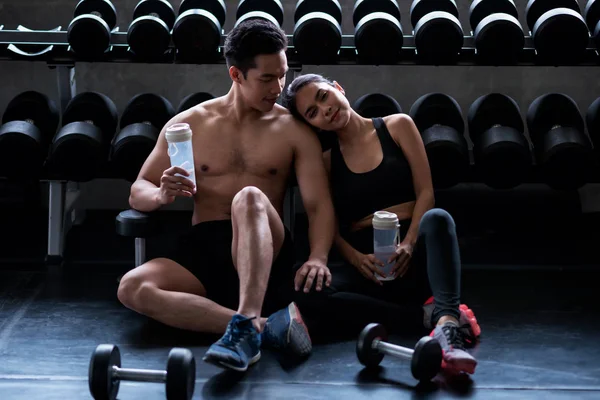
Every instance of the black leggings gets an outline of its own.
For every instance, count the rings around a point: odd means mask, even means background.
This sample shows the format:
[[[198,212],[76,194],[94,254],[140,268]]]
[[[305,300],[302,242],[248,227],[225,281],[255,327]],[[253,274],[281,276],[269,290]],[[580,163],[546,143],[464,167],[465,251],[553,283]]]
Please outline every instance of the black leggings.
[[[307,294],[297,291],[296,300],[311,330],[329,325],[336,327],[350,323],[359,327],[369,322],[379,322],[397,326],[406,331],[407,319],[415,318],[414,322],[423,320],[422,306],[427,299],[433,295],[434,299],[434,311],[430,322],[433,326],[440,317],[447,315],[459,318],[461,263],[454,221],[450,214],[441,209],[433,209],[424,214],[420,224],[417,241],[413,253],[410,267],[404,277],[383,283],[383,287],[378,285],[362,276],[355,267],[346,262],[330,265],[332,276],[332,284],[319,292],[312,290]],[[347,238],[350,244],[359,251],[365,254],[373,254],[372,229],[364,229]],[[407,220],[401,222],[401,237],[404,238],[410,224]]]

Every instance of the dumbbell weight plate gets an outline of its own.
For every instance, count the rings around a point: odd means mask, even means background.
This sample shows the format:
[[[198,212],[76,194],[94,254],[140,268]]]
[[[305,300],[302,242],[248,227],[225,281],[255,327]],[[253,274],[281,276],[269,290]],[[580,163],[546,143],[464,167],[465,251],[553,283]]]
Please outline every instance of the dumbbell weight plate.
[[[592,103],[586,112],[586,121],[588,132],[593,143],[595,148],[596,152],[600,153],[600,96]]]
[[[584,9],[583,16],[590,31],[593,31],[600,20],[600,1],[592,0],[588,0]]]
[[[281,27],[278,21],[275,17],[268,13],[263,11],[251,11],[241,16],[236,22],[234,26],[235,27],[247,20],[257,18],[265,20],[270,22],[277,27]]]
[[[213,99],[215,98],[212,94],[204,92],[197,92],[199,93],[194,93],[187,96],[181,100],[177,109],[178,114],[206,101]]]
[[[356,27],[363,18],[368,15],[377,12],[387,13],[395,18],[399,21],[401,21],[401,15],[399,6],[396,0],[357,0],[354,5],[353,12],[353,25]]]
[[[218,21],[221,27],[225,26],[226,16],[226,11],[227,9],[224,0],[183,0],[180,5],[179,12],[179,17],[183,14],[188,11],[196,9],[200,10],[204,10],[208,12],[214,16]]]
[[[539,146],[544,135],[550,131],[554,126],[563,126],[574,127],[580,132],[584,132],[584,120],[580,113],[576,102],[570,97],[560,93],[548,93],[535,99],[530,105],[526,117],[526,121],[529,131],[530,137],[535,147]]]
[[[342,22],[342,8],[338,0],[300,0],[296,3],[294,15],[294,23],[298,25],[298,21],[308,14],[316,12],[324,13],[334,18],[340,26]]]
[[[81,0],[76,6],[74,13],[74,18],[78,17],[82,15],[86,15],[91,14],[97,12],[101,15],[101,19],[105,21],[111,31],[116,27],[117,17],[117,13],[116,9],[112,3],[108,0]]]
[[[524,132],[524,125],[518,105],[515,100],[510,97],[500,93],[491,93],[480,97],[474,101],[469,109],[467,119],[470,138],[475,143],[480,142],[483,134],[493,126],[498,125],[510,127],[520,132]]]
[[[60,117],[58,109],[54,102],[45,95],[41,93],[33,91],[27,91],[18,95],[10,101],[5,110],[2,120],[3,124],[13,121],[24,121],[28,119],[33,120],[35,125],[40,129],[41,133],[45,136],[44,140],[47,144],[56,132]]]
[[[415,45],[419,56],[436,63],[441,62],[452,61],[457,58],[464,41],[464,33],[458,19],[452,14],[445,12],[431,12],[419,20],[414,29],[415,37]]]
[[[119,348],[117,346],[108,344],[102,344],[97,347],[92,355],[89,366],[88,380],[90,393],[95,400],[112,400],[116,399],[119,390],[120,380],[114,380],[112,370],[114,366],[121,367],[121,360]]]
[[[442,357],[442,349],[438,341],[428,336],[425,336],[418,341],[415,347],[411,362],[411,371],[413,376],[418,380],[424,382],[429,381],[435,377],[441,369]]]
[[[153,58],[163,55],[169,47],[171,40],[171,32],[175,19],[175,13],[171,5],[165,0],[142,0],[136,7],[134,11],[134,19],[129,27],[127,35],[128,42],[134,54],[143,58]],[[150,15],[151,13],[159,16]]]
[[[152,125],[160,130],[169,120],[175,116],[175,111],[171,103],[165,98],[156,94],[150,93],[143,93],[135,96],[128,102],[121,116],[120,127],[123,128],[134,123],[150,122]]]
[[[116,137],[111,150],[111,164],[115,175],[124,179],[130,182],[134,182],[137,177],[142,166],[154,148],[160,133],[160,130],[151,125],[143,123],[134,123],[127,126],[120,131]]]
[[[393,15],[381,12],[374,12],[366,16],[359,21],[355,28],[355,45],[359,58],[371,64],[384,64],[397,62],[400,57],[403,44],[403,31],[400,22]]]
[[[166,395],[167,399],[183,399],[188,400],[192,398],[194,391],[196,370],[194,357],[190,350],[181,348],[173,348],[170,352],[168,357],[167,368]]]
[[[382,324],[370,323],[361,332],[358,339],[356,347],[356,351],[359,362],[368,368],[373,368],[379,365],[384,358],[384,354],[380,352],[372,347],[373,341],[377,339],[381,341],[387,342],[388,336],[386,331]]]
[[[474,0],[471,4],[469,11],[469,21],[472,29],[475,29],[483,19],[493,14],[507,14],[517,19],[519,18],[517,8],[513,0]]]
[[[370,93],[362,96],[353,103],[352,108],[360,115],[365,118],[369,118],[384,117],[393,114],[402,113],[402,108],[394,98],[388,95],[380,93]]]
[[[494,63],[511,63],[516,61],[525,44],[524,32],[520,23],[515,17],[507,14],[492,14],[481,21],[477,26],[474,32],[475,46],[477,50],[477,55],[483,59],[487,60]]]
[[[174,45],[179,51],[182,57],[212,57],[216,56],[221,40],[222,26],[214,15],[208,11],[200,9],[193,9],[187,11],[179,16],[175,23],[172,35]]]
[[[236,13],[236,19],[239,20],[243,16],[248,13],[254,11],[262,11],[274,17],[277,21],[279,26],[283,25],[284,15],[284,9],[282,4],[280,0],[241,0],[238,6]]]
[[[77,95],[71,100],[67,106],[63,115],[62,122],[63,126],[73,122],[88,121],[92,121],[94,125],[98,127],[102,133],[105,141],[109,143],[116,130],[118,121],[118,113],[117,108],[113,101],[105,95],[97,92],[85,92]]]
[[[527,23],[530,30],[533,31],[535,24],[542,16],[542,15],[551,10],[559,8],[567,8],[579,13],[580,9],[577,0],[529,0],[525,10]]]
[[[176,18],[174,9],[167,0],[141,0],[134,9],[133,16],[133,20],[146,16],[151,16],[151,14],[157,14],[157,18],[167,26],[169,30],[173,27]]]
[[[414,0],[410,9],[411,23],[414,28],[422,18],[428,14],[434,12],[446,12],[458,19],[459,17],[458,9],[455,0]]]
[[[582,16],[576,11],[565,8],[559,8],[550,11],[542,15],[536,22],[532,31],[532,34],[536,51],[541,57],[551,57],[556,61],[576,62],[579,57],[585,52],[589,41],[589,32],[586,24]]]
[[[321,12],[314,12],[305,15],[297,21],[294,29],[293,40],[295,50],[303,62],[308,63],[316,63],[325,62],[334,59],[337,55],[341,46],[342,40],[342,28],[338,21],[331,15]]]

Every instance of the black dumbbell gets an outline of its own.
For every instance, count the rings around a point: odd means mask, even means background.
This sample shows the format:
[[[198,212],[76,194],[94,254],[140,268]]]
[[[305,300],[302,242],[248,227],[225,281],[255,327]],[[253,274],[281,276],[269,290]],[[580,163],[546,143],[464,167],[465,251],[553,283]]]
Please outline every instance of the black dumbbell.
[[[166,384],[166,398],[170,400],[188,400],[192,398],[195,386],[195,380],[196,368],[194,356],[190,350],[181,348],[174,348],[169,352],[166,370],[129,369],[121,368],[121,359],[119,347],[109,344],[100,344],[95,350],[91,358],[89,368],[89,390],[95,400],[116,400],[121,381],[153,382]]]
[[[385,355],[394,357],[411,362],[411,371],[414,378],[422,382],[429,381],[433,378],[440,372],[442,364],[442,349],[438,341],[428,336],[421,338],[417,343],[414,350],[389,343],[387,332],[383,326],[375,323],[371,323],[364,328],[359,336],[356,347],[356,351],[359,361],[368,368],[373,368],[379,365],[383,359]]]
[[[595,152],[600,155],[600,98],[597,98],[589,107],[586,113],[586,122],[589,135],[594,146]]]
[[[410,8],[411,22],[413,27],[415,44],[417,51],[417,55],[425,61],[435,63],[447,63],[456,61],[462,48],[464,40],[464,33],[460,23],[458,9],[454,0],[414,0]]]
[[[436,188],[448,188],[459,183],[466,173],[470,164],[468,145],[464,135],[464,122],[459,104],[451,97],[442,93],[430,93],[419,98],[412,106],[409,113],[420,132],[423,140],[430,165],[433,183]]]
[[[111,35],[111,31],[115,28],[117,20],[117,14],[116,9],[112,3],[108,0],[81,0],[76,6],[74,14],[74,18],[69,25],[67,32],[67,40],[72,49],[75,53],[84,57],[99,57],[110,49]]]
[[[116,135],[112,145],[110,162],[116,176],[134,182],[143,164],[154,148],[161,130],[175,115],[175,111],[171,103],[164,97],[150,93],[144,93],[133,97],[126,106],[121,116],[120,125],[121,129],[118,135]]]
[[[84,182],[96,178],[108,160],[110,145],[117,127],[118,115],[116,106],[112,100],[105,95],[95,92],[86,92],[77,95],[69,102],[63,114],[62,121],[63,126],[53,139],[49,158],[52,174],[58,174],[57,178],[79,182]]]
[[[529,0],[526,7],[526,18],[537,54],[544,62],[559,64],[565,63],[570,64],[579,61],[584,54],[589,42],[589,32],[586,24],[581,14],[577,0]]]
[[[308,63],[315,63],[330,62],[336,59],[340,50],[342,41],[342,9],[338,0],[299,0],[295,5],[294,20],[295,25],[293,36],[293,46],[301,62]]]
[[[168,49],[171,42],[171,33],[175,20],[175,12],[170,3],[166,0],[141,0],[135,7],[133,15],[133,20],[128,29],[127,37],[129,46],[134,54],[141,58],[155,58],[163,55]]]
[[[361,61],[371,64],[388,64],[397,62],[400,58],[403,45],[403,32],[401,24],[401,16],[399,7],[396,0],[356,0],[353,12],[353,22],[355,29],[354,37],[357,54]]]
[[[179,11],[179,15],[175,22],[172,34],[173,42],[178,51],[178,56],[182,58],[201,59],[211,59],[217,56],[226,19],[226,6],[224,0],[183,0],[180,5]]]
[[[192,93],[181,100],[177,109],[177,114],[181,113],[197,105],[209,100],[214,99],[214,95],[206,92],[200,92],[196,93]]]
[[[594,40],[595,45],[597,49],[600,49],[600,1],[594,0],[588,0],[583,15],[588,27],[588,29],[592,36]]]
[[[34,91],[27,91],[18,95],[10,101],[3,115],[0,131],[0,176],[11,178],[39,177],[48,153],[49,145],[57,129],[60,115],[55,103],[44,94]]]
[[[236,26],[246,20],[253,18],[262,18],[268,20],[280,28],[283,24],[284,18],[284,9],[280,0],[240,0],[236,13]]]
[[[365,118],[372,118],[383,117],[394,114],[402,113],[402,109],[398,102],[391,96],[381,93],[369,93],[360,97],[353,103],[352,108],[360,115]]]
[[[525,41],[523,29],[518,19],[519,18],[517,8],[513,0],[476,0],[471,3],[470,10],[470,23],[472,30],[478,57],[482,60],[496,64],[516,62],[524,47]]]
[[[539,97],[532,102],[527,113],[527,123],[538,165],[547,184],[556,189],[563,190],[571,190],[579,188],[589,181],[596,165],[590,140],[584,133],[584,121],[576,103],[572,98],[560,93],[549,93]]]
[[[506,189],[515,187],[525,181],[531,172],[532,156],[529,144],[524,134],[524,125],[518,105],[511,97],[499,93],[492,93],[479,97],[471,106],[468,113],[469,135],[474,145],[473,149],[475,164],[482,177],[483,182],[494,189]]]

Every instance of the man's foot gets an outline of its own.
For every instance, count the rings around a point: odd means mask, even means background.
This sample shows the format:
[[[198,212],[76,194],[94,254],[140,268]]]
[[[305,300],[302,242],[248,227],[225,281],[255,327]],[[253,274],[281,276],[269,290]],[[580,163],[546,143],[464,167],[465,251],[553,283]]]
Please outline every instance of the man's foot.
[[[312,350],[312,342],[307,328],[302,318],[300,311],[293,301],[289,306],[274,313],[268,318],[261,336],[263,344],[267,347],[285,351],[295,356],[302,357],[308,356]]]
[[[223,337],[213,344],[206,353],[203,360],[218,366],[223,366],[234,370],[243,372],[247,370],[249,366],[257,362],[261,358],[260,347],[260,336],[254,327],[252,322],[254,318],[248,318],[239,314],[235,314],[229,324]]]
[[[481,328],[472,310],[465,304],[461,304],[459,308],[460,311],[459,328],[463,336],[463,338],[467,347],[471,347],[475,345],[481,334]],[[434,329],[431,323],[431,319],[434,309],[434,302],[433,297],[430,297],[423,306],[424,316],[423,322],[426,329]]]
[[[437,325],[430,335],[440,343],[443,353],[442,369],[450,374],[455,375],[462,373],[473,374],[477,365],[476,359],[465,350],[463,334],[457,325],[453,322],[448,321],[441,325]]]

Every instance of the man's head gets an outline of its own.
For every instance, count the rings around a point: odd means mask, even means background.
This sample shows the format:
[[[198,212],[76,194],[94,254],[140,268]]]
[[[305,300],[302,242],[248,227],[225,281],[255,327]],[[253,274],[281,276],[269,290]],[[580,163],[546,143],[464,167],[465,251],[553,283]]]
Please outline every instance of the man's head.
[[[281,29],[268,21],[256,18],[242,22],[229,33],[225,42],[225,56],[231,79],[239,85],[240,92],[250,106],[264,112],[271,111],[285,84],[285,76],[288,70],[286,54],[287,46],[287,37]]]

